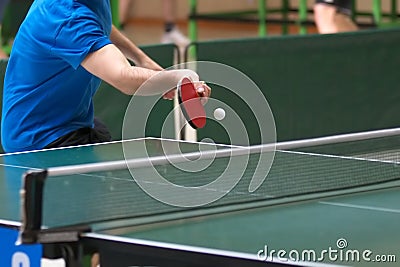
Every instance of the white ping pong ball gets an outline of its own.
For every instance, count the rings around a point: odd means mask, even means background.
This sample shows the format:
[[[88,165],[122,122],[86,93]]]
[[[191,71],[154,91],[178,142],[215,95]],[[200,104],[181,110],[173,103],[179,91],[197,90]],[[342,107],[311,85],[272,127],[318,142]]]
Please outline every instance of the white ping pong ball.
[[[225,110],[221,108],[217,108],[215,109],[213,114],[215,119],[217,120],[221,120],[224,119],[226,114],[225,115]]]

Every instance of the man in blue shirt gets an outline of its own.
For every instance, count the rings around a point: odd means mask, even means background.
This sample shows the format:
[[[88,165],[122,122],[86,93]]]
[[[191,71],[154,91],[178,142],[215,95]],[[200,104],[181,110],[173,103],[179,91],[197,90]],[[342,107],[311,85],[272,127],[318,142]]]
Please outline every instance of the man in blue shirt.
[[[109,0],[36,0],[31,7],[15,39],[6,72],[4,84],[2,123],[2,143],[6,152],[14,152],[69,145],[74,145],[106,141],[110,138],[105,130],[95,124],[92,99],[102,79],[124,93],[131,95],[147,80],[157,74],[162,74],[161,81],[165,86],[155,86],[151,94],[162,94],[167,99],[172,99],[174,95],[174,86],[186,74],[197,80],[197,74],[189,70],[163,71],[161,67],[146,55],[112,25]],[[205,86],[197,90],[205,96],[209,95],[209,88]],[[136,66],[130,66],[128,59],[132,60]]]

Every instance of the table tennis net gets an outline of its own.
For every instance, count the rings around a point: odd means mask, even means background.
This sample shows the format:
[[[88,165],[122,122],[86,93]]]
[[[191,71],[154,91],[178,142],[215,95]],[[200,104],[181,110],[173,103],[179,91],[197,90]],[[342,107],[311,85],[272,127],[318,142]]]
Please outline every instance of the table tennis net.
[[[307,146],[281,150],[278,142],[276,152],[266,151],[231,157],[221,157],[210,160],[171,164],[164,164],[157,166],[136,168],[133,173],[126,169],[112,170],[47,178],[43,198],[43,225],[52,227],[130,219],[134,218],[139,223],[145,219],[177,218],[184,217],[186,212],[197,212],[202,215],[220,208],[229,209],[239,209],[260,203],[264,206],[316,197],[328,193],[336,194],[350,190],[362,191],[377,187],[384,187],[390,184],[399,182],[400,174],[400,135],[382,137],[378,136],[362,140],[341,141],[337,143],[325,142],[319,145]],[[209,197],[208,193],[226,189],[223,182],[231,183],[233,179],[237,181],[231,189],[221,193],[221,199],[196,207],[183,207],[171,206],[153,198],[142,189],[132,176],[139,175],[142,183],[148,183],[154,192],[161,192],[161,196],[170,194],[170,183],[182,187],[196,188],[196,190],[167,196],[178,203],[197,203]],[[257,177],[263,182],[253,193],[248,190],[256,168],[261,174],[265,173],[265,177]],[[260,159],[264,156],[270,157],[272,155],[274,159],[271,167],[260,165]],[[153,177],[155,171],[166,180],[155,183],[151,180],[147,181],[146,176]],[[215,187],[205,187],[224,174],[222,183]],[[193,171],[197,165],[201,171]]]

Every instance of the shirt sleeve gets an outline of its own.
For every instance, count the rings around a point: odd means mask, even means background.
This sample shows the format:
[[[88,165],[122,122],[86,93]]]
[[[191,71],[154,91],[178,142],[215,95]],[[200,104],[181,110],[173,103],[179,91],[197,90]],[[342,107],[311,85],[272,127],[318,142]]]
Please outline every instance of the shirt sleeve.
[[[69,63],[76,70],[88,53],[96,51],[105,46],[111,43],[109,38],[94,14],[87,12],[72,15],[70,20],[66,21],[56,36],[54,45],[51,50],[53,54]]]

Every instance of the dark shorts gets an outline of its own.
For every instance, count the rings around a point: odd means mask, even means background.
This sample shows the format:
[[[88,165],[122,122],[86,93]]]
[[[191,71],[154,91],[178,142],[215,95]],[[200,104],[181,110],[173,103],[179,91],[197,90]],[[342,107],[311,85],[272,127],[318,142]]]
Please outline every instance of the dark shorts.
[[[69,133],[57,139],[49,144],[44,148],[53,148],[80,145],[99,143],[111,141],[111,135],[106,126],[99,120],[95,117],[94,124],[93,128],[88,127],[79,129]]]
[[[314,1],[317,3],[321,3],[331,5],[336,7],[337,8],[337,12],[342,13],[346,15],[351,15],[352,11],[352,0],[318,0]]]

